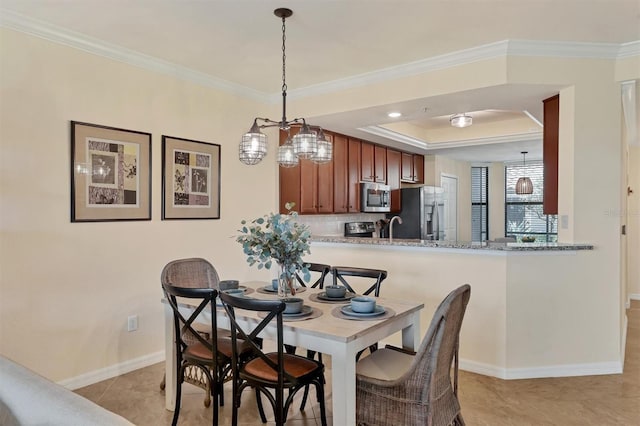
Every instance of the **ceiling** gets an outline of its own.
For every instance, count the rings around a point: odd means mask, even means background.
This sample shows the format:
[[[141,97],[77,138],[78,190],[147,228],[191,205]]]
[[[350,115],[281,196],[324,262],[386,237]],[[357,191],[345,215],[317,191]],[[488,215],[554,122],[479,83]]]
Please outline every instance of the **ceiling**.
[[[126,49],[222,80],[227,84],[267,96],[277,95],[281,88],[281,24],[272,11],[279,7],[290,7],[295,13],[287,21],[287,84],[290,92],[343,80],[505,40],[550,41],[621,44],[640,40],[640,0],[285,0],[2,0],[0,13],[19,16],[116,49]],[[425,152],[424,146],[398,142],[427,141],[429,151],[475,161],[509,161],[521,159],[520,150],[530,150],[530,158],[541,158],[541,100],[557,93],[559,87],[506,85],[332,115],[314,118],[314,123],[335,131],[419,152]],[[464,129],[452,129],[448,123],[449,115],[468,111],[473,117],[474,125]],[[386,114],[392,110],[402,111],[403,117],[391,120]],[[462,148],[461,139],[475,146]]]

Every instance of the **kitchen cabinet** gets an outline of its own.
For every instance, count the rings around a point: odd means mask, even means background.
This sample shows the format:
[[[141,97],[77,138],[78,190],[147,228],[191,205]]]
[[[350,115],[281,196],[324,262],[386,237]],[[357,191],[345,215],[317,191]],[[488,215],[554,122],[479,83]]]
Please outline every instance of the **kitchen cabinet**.
[[[401,181],[409,183],[424,183],[424,156],[422,155],[402,152],[402,166]]]
[[[279,211],[283,213],[289,213],[284,204],[290,202],[295,203],[294,210],[302,214],[327,213],[333,213],[333,162],[319,165],[309,160],[300,160],[299,165],[291,168],[279,167],[280,194]],[[280,131],[280,144],[285,143],[287,133]],[[332,142],[332,135],[326,135],[329,141]],[[291,129],[292,137],[298,129]]]
[[[361,181],[365,182],[386,183],[386,148],[383,146],[373,144],[365,141],[361,141]]]
[[[349,212],[349,147],[347,137],[337,134],[333,134],[333,213],[345,213]]]
[[[301,159],[299,164],[300,172],[300,200],[299,213],[303,214],[324,213],[333,213],[333,185],[334,181],[333,170],[333,162],[322,164],[317,164],[309,160],[305,160]],[[324,134],[329,142],[332,142],[333,136]]]
[[[387,168],[386,164],[387,160],[386,153],[387,155],[387,149],[383,146],[375,145],[374,150],[374,182],[386,184],[387,180],[386,176]]]
[[[544,172],[543,195],[543,214],[558,214],[558,161],[559,139],[559,94],[544,100],[543,100],[543,164]]]
[[[355,213],[360,212],[360,193],[361,163],[361,143],[358,139],[348,138],[348,208],[348,213]]]
[[[404,154],[399,151],[386,148],[386,162],[387,170],[386,168],[387,185],[389,185],[391,189],[391,204],[390,202],[391,212],[399,212],[401,209],[401,193],[400,189],[401,185],[401,159]]]

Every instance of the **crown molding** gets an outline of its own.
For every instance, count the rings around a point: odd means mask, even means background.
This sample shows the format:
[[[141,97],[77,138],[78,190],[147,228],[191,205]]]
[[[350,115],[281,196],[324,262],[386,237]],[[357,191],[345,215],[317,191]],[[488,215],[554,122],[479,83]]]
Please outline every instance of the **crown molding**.
[[[264,93],[197,71],[132,50],[72,31],[4,9],[0,9],[0,26],[35,36],[49,41],[67,46],[93,54],[155,72],[195,83],[199,85],[216,89],[264,103],[269,101],[269,96]]]
[[[515,40],[500,41],[369,72],[288,91],[288,99],[297,99],[334,92],[472,63],[510,55],[517,56],[539,56],[585,58],[617,59],[640,55],[640,40],[621,44]],[[35,36],[100,56],[230,93],[261,102],[275,104],[281,101],[281,93],[268,94],[197,71],[109,43],[4,9],[0,8],[0,26]]]
[[[640,40],[636,41],[620,44],[617,59],[623,59],[636,56],[640,56]]]
[[[519,142],[541,142],[543,135],[542,131],[489,137],[440,142],[429,142],[424,140],[406,135],[386,128],[381,126],[368,126],[359,128],[358,130],[408,145],[428,150],[435,149],[464,147],[493,144]]]

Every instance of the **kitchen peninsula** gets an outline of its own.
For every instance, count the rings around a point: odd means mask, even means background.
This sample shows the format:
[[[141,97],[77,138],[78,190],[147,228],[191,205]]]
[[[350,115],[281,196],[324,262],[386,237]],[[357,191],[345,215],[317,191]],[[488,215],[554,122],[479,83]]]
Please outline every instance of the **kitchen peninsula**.
[[[506,379],[620,373],[622,364],[614,361],[617,354],[604,352],[601,346],[592,339],[591,332],[599,324],[598,307],[603,297],[591,284],[590,276],[599,268],[598,249],[589,244],[537,243],[462,243],[456,242],[366,238],[348,238],[337,236],[314,236],[308,261],[341,266],[373,267],[388,270],[388,277],[382,284],[381,295],[408,300],[418,300],[426,304],[420,318],[423,335],[440,300],[452,289],[464,283],[471,284],[472,294],[461,333],[460,354],[460,367],[466,370]],[[397,339],[388,342],[399,344]]]

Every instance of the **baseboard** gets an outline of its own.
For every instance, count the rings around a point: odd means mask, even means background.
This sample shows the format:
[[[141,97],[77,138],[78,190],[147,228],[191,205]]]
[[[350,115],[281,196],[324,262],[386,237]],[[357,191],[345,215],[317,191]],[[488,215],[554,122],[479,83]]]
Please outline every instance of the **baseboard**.
[[[165,360],[165,351],[164,350],[150,354],[137,358],[129,360],[110,366],[96,370],[74,377],[60,381],[58,384],[68,389],[73,390],[121,375],[132,371],[152,365]]]
[[[622,332],[621,356],[621,363],[624,369],[625,356],[626,354],[626,343],[628,324],[628,318],[625,312],[624,319],[624,324]]]
[[[615,374],[622,374],[622,362],[611,362],[580,364],[572,364],[553,366],[522,368],[511,368],[507,369],[498,367],[491,365],[460,359],[459,368],[463,370],[479,374],[491,376],[506,380],[520,379],[581,376]]]

